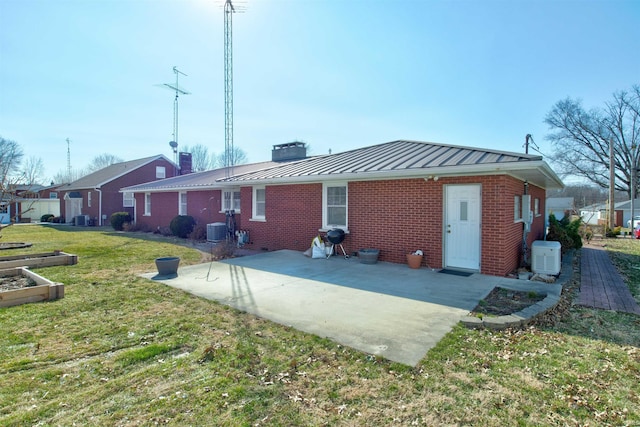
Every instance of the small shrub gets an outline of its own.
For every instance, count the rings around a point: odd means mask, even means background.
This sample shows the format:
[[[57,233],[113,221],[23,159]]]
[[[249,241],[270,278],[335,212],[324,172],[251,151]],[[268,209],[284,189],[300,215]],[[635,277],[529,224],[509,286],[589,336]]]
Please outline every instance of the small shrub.
[[[216,244],[212,249],[212,258],[215,260],[219,260],[233,257],[235,253],[236,247],[233,241],[221,241]]]
[[[152,228],[148,225],[146,224],[132,223],[124,222],[123,227],[124,231],[133,232],[143,232],[147,233],[152,231]]]
[[[55,216],[52,214],[45,214],[41,216],[40,221],[41,222],[52,222],[52,220]]]
[[[196,224],[191,233],[189,233],[188,237],[190,240],[197,241],[205,241],[207,237],[207,233],[206,226],[200,224]]]
[[[166,227],[162,227],[158,226],[156,230],[154,230],[154,234],[160,234],[160,235],[165,237],[172,236],[172,233],[170,228],[165,226]]]
[[[171,220],[169,227],[174,235],[178,237],[185,238],[192,232],[196,224],[195,220],[192,216],[186,215],[178,215]]]
[[[112,227],[117,231],[123,231],[125,223],[131,223],[131,215],[127,212],[114,212],[110,217],[110,222]]]
[[[621,227],[617,226],[619,227],[615,227],[612,229],[608,227],[606,228],[605,233],[605,237],[610,238],[616,238],[621,232]]]

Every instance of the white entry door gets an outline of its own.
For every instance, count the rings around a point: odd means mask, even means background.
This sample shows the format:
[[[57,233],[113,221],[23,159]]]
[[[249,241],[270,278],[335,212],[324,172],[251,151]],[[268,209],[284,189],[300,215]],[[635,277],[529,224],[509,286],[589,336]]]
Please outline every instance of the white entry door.
[[[480,253],[481,243],[480,239],[481,215],[480,197],[481,189],[480,185],[448,185],[445,189],[444,239],[445,255],[445,267],[475,270],[480,270]]]

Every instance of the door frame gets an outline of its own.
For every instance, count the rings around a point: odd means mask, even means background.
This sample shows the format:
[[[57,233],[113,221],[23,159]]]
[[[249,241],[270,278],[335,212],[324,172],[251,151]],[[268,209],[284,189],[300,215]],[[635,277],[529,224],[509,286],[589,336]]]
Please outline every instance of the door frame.
[[[443,212],[442,229],[443,241],[442,245],[443,249],[443,268],[449,268],[453,269],[480,272],[481,268],[482,252],[482,183],[466,183],[464,184],[446,184],[444,187],[443,198]],[[477,194],[477,223],[477,266],[473,267],[468,266],[450,265],[451,260],[448,254],[448,230],[447,223],[449,218],[448,216],[450,188],[473,187]]]

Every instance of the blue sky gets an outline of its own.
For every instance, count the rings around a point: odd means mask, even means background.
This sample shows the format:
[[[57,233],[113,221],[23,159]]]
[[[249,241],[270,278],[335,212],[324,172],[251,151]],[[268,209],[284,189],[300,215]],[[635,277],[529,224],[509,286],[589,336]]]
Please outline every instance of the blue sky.
[[[234,82],[234,142],[254,161],[270,160],[272,145],[301,139],[311,146],[312,154],[342,151],[398,139],[408,139],[522,152],[526,133],[547,153],[545,116],[556,102],[568,96],[581,99],[586,107],[601,107],[616,92],[640,83],[640,2],[619,0],[421,1],[367,0],[239,0],[233,3],[246,11],[233,16]],[[172,159],[173,93],[156,85],[174,82],[173,65],[188,75],[179,81],[191,94],[180,97],[179,145],[203,144],[216,153],[224,152],[223,0],[0,0],[0,136],[20,143],[27,155],[44,159],[46,183],[56,173],[66,170],[67,136],[71,141],[71,164],[74,169],[85,167],[97,154],[110,153],[128,160],[161,153]]]

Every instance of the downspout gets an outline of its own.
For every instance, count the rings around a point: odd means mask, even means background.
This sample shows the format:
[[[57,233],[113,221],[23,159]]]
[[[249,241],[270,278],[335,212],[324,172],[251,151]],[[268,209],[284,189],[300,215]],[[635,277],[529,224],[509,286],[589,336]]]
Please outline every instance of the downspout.
[[[98,192],[99,196],[99,204],[98,221],[98,225],[100,226],[104,225],[102,223],[102,193],[101,189],[97,188],[93,189]]]
[[[529,222],[529,211],[532,206],[526,206],[527,210],[528,211],[524,212],[524,203],[521,203],[521,209],[523,209],[522,216],[523,220],[523,236],[522,247],[523,267],[529,264],[528,249],[527,237],[531,226]],[[524,196],[528,195],[528,188],[529,186],[528,181],[525,181],[524,186]]]

